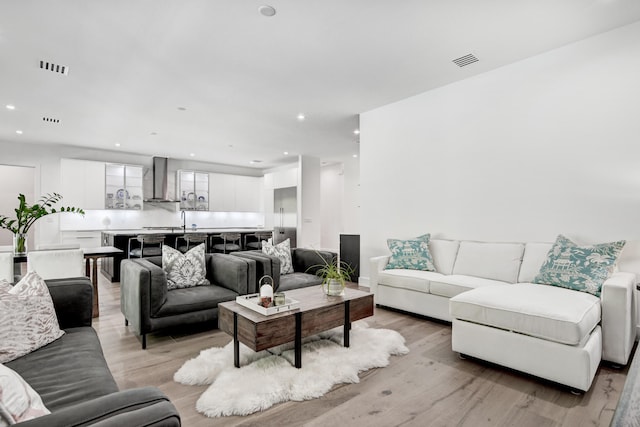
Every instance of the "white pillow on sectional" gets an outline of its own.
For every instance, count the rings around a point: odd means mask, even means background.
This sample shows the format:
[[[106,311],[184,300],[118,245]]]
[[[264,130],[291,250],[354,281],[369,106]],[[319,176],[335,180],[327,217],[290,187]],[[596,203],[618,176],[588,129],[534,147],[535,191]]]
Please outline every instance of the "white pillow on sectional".
[[[461,241],[452,274],[467,275],[497,280],[510,283],[516,283],[522,260],[525,246],[523,243],[501,243],[487,242]]]
[[[518,283],[531,283],[539,272],[540,268],[546,259],[549,251],[552,247],[554,243],[541,243],[531,242],[525,244],[525,249],[518,279]]]
[[[457,253],[459,249],[460,242],[455,240],[431,239],[429,243],[429,248],[437,272],[448,275],[452,273]]]

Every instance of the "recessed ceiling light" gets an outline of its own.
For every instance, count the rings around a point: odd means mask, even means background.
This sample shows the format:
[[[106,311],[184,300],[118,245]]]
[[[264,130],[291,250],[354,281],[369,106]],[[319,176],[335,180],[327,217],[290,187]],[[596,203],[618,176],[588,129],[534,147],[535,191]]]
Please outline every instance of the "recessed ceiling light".
[[[7,105],[6,104],[6,108],[10,110],[15,110],[15,106],[13,105],[9,105],[11,104]]]
[[[157,132],[152,132],[149,134],[153,136],[157,135]]]
[[[195,155],[195,153],[190,153],[189,155],[190,157],[194,157]]]
[[[356,135],[359,135],[360,133],[359,129],[356,129],[352,132]]]
[[[231,144],[228,145],[229,148],[233,148],[233,145]]]
[[[284,155],[288,155],[290,153],[288,151],[284,151],[283,153]]]
[[[262,5],[258,9],[261,14],[266,17],[271,17],[275,15],[276,11],[274,7],[267,5]]]
[[[255,162],[253,160],[248,162],[251,164],[254,164]]]
[[[119,143],[115,143],[115,145],[114,143],[115,147],[119,147],[122,145]]]
[[[182,111],[186,111],[187,109],[184,107],[177,107],[178,110]]]
[[[23,134],[23,131],[21,130],[16,130],[16,134],[20,134],[19,135]]]
[[[304,121],[306,117],[303,113],[299,113],[297,116],[297,120],[302,121]]]
[[[356,158],[359,156],[357,154],[352,154],[354,155],[351,157]]]

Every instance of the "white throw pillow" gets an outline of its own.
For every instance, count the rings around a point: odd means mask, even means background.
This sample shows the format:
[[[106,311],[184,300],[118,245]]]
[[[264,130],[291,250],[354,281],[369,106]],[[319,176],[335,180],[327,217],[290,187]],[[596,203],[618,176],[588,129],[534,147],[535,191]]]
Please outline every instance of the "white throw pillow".
[[[280,260],[281,268],[281,275],[292,273],[294,272],[292,261],[290,246],[290,239],[287,239],[282,242],[274,246],[271,242],[266,241],[262,241],[262,252],[266,254],[266,255],[275,256]]]
[[[205,245],[204,243],[191,249],[184,254],[177,250],[169,246],[163,245],[162,252],[162,267],[166,274],[167,278],[167,286],[168,290],[192,287],[199,285],[209,285],[210,283],[206,276],[206,268]]]
[[[60,330],[54,306],[48,289],[43,279],[34,272],[29,272],[14,286],[8,290],[6,284],[0,287],[0,363],[5,363],[31,352],[61,337],[65,332]]]
[[[17,373],[4,365],[0,364],[0,427],[6,426],[21,422],[51,413],[44,405],[41,398],[25,380]]]

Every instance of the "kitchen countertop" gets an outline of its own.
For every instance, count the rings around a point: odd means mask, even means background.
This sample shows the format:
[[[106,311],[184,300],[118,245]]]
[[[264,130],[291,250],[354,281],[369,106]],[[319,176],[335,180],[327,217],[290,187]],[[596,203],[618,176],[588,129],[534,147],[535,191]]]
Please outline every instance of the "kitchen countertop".
[[[248,233],[252,233],[260,231],[273,231],[272,229],[260,228],[199,228],[193,229],[189,227],[184,230],[180,227],[153,227],[155,228],[133,229],[107,230],[102,230],[102,233],[120,236],[131,236],[143,234],[175,234],[204,233],[209,234],[227,232]]]

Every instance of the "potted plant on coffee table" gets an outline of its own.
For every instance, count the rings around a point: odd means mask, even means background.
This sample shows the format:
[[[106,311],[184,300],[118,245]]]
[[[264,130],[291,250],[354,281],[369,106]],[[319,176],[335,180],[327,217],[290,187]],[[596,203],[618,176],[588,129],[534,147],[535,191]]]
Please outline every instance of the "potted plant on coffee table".
[[[333,296],[343,296],[346,283],[350,278],[354,271],[352,267],[344,261],[340,261],[338,256],[338,258],[328,262],[323,258],[324,264],[319,266],[315,274],[323,279],[322,288],[326,295]]]
[[[57,209],[52,207],[62,199],[61,195],[57,193],[52,193],[42,197],[35,204],[31,205],[27,204],[25,196],[21,194],[18,195],[19,205],[15,210],[16,218],[12,219],[4,215],[0,215],[0,228],[10,230],[14,235],[13,240],[14,253],[17,255],[24,255],[27,251],[27,234],[31,226],[40,218],[47,215],[62,212],[68,212],[77,213],[83,215],[85,213],[82,209],[74,207],[61,207]]]

